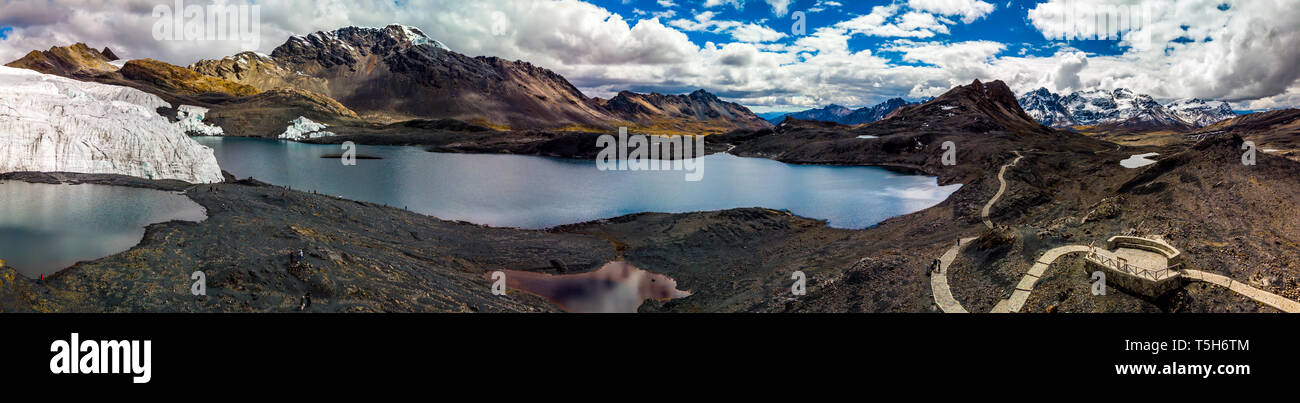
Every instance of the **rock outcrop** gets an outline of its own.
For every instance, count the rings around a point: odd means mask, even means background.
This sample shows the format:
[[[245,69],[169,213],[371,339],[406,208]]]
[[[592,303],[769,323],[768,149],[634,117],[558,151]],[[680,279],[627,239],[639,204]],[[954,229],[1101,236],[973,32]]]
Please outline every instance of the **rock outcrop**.
[[[129,60],[119,71],[125,79],[146,83],[173,94],[192,95],[214,93],[238,96],[256,95],[259,91],[254,87],[214,77],[199,74],[186,68],[151,59]]]
[[[47,74],[52,74],[67,77],[89,77],[118,70],[118,68],[108,63],[117,59],[115,54],[111,58],[81,42],[73,45],[61,47],[52,47],[48,50],[44,51],[33,50],[24,57],[6,64],[7,67],[22,68],[32,70]]]

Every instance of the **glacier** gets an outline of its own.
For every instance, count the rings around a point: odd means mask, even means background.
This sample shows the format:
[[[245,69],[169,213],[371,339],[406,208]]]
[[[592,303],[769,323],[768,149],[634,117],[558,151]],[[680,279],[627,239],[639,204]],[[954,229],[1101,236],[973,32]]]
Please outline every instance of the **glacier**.
[[[334,132],[322,131],[327,125],[315,122],[305,117],[301,116],[290,122],[290,124],[282,134],[277,138],[281,139],[298,141],[307,139],[334,136]]]
[[[190,105],[183,105],[177,108],[177,124],[183,132],[189,135],[216,136],[224,136],[224,128],[203,122],[204,116],[208,114],[209,109]]]
[[[171,108],[170,104],[158,97],[132,88],[80,81],[18,68],[0,67],[0,173],[27,171],[119,174],[151,179],[172,179],[195,183],[216,183],[224,179],[212,149],[201,145],[188,137],[180,127],[158,113],[158,108]]]

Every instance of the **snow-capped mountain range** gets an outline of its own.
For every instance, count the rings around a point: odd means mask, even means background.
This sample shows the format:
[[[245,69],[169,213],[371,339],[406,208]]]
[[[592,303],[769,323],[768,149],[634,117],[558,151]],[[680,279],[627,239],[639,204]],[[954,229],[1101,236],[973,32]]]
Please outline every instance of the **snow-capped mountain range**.
[[[1131,90],[1121,88],[1110,90],[1092,90],[1080,91],[1064,96],[1040,88],[1026,93],[1019,97],[1018,101],[1027,114],[1046,125],[1056,127],[1117,123],[1172,128],[1198,128],[1237,116],[1226,102],[1209,102],[1199,99],[1183,99],[1162,105],[1147,94],[1134,94]]]
[[[222,182],[223,177],[212,150],[187,137],[180,122],[174,123],[158,113],[158,108],[171,108],[170,104],[158,97],[133,88],[80,81],[24,69],[0,67],[0,172],[32,171],[119,174],[152,179],[177,179],[192,183]],[[202,113],[187,108],[184,113]]]
[[[799,112],[780,114],[771,117],[767,120],[776,125],[788,117],[804,120],[831,122],[847,125],[854,125],[868,123],[880,120],[895,110],[903,106],[920,104],[928,101],[928,99],[915,102],[909,102],[901,98],[893,98],[873,106],[856,109],[851,109],[838,105],[832,104],[822,108],[810,109]]]

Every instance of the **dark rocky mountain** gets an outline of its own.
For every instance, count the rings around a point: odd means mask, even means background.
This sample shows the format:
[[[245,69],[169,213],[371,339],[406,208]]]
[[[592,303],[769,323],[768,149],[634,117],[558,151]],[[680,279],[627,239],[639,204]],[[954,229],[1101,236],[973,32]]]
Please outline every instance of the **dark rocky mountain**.
[[[801,120],[810,120],[839,123],[846,117],[853,113],[853,110],[836,104],[831,104],[821,108],[817,108],[805,110],[800,112],[786,113],[768,119],[772,124],[777,124],[783,121],[787,118],[791,118]]]
[[[1013,92],[1001,81],[993,81],[986,84],[976,80],[970,84],[956,87],[926,103],[901,107],[888,115],[885,119],[868,125],[864,128],[874,127],[915,126],[915,130],[960,130],[975,133],[983,133],[993,131],[1022,132],[1038,132],[1043,130],[1040,124],[1022,109]]]
[[[608,100],[593,99],[594,103],[602,108],[618,119],[635,123],[638,130],[655,133],[677,134],[718,133],[737,128],[760,129],[771,125],[751,112],[748,108],[738,104],[724,101],[712,94],[701,89],[685,95],[668,95],[656,93],[642,94],[626,91],[621,92]]]
[[[881,120],[894,111],[902,107],[910,105],[917,105],[925,102],[909,102],[901,98],[892,98],[874,106],[861,108],[855,110],[840,123],[848,125],[864,124]]]
[[[751,131],[740,130],[720,136],[711,136],[705,140],[721,145],[732,146],[730,153],[740,156],[769,158],[791,163],[854,165],[881,165],[925,171],[938,175],[940,183],[970,183],[985,178],[984,173],[1013,157],[1012,151],[1039,150],[1079,150],[1098,151],[1114,148],[1111,144],[1076,133],[1054,129],[1039,123],[1021,109],[1012,91],[1001,80],[985,83],[976,80],[970,84],[956,87],[936,98],[922,104],[903,106],[879,121],[856,126],[848,126],[824,122],[811,122],[789,119],[774,128]],[[943,145],[949,141],[955,143],[958,162],[955,166],[942,165]]]
[[[601,126],[611,120],[608,114],[593,104],[579,90],[558,74],[525,62],[489,57],[470,57],[451,51],[440,43],[429,39],[418,29],[397,25],[382,28],[348,27],[333,31],[293,37],[273,51],[270,58],[286,71],[320,79],[324,85],[324,93],[366,116],[379,119],[404,120],[412,118],[448,118],[508,127],[561,127],[570,125]]]
[[[558,73],[521,61],[509,61],[495,57],[471,57],[450,50],[447,46],[429,38],[419,29],[398,24],[380,28],[347,27],[332,31],[293,37],[267,55],[243,53],[220,60],[201,61],[190,66],[196,71],[266,90],[286,86],[316,92],[335,99],[370,120],[390,122],[411,119],[454,119],[499,129],[543,129],[604,130],[624,125],[647,130],[690,132],[722,131],[742,127],[757,127],[766,124],[741,105],[725,102],[702,90],[688,95],[637,94],[626,91],[609,100],[589,98]]]
[[[1300,109],[1286,109],[1253,113],[1222,121],[1199,130],[1188,136],[1195,138],[1201,138],[1221,135],[1228,133],[1241,137],[1245,140],[1254,142],[1258,152],[1280,155],[1292,160],[1300,161]]]
[[[781,123],[787,116],[800,120],[810,120],[839,123],[845,125],[855,125],[868,123],[880,120],[895,110],[903,106],[919,104],[923,102],[909,102],[901,98],[893,98],[876,105],[852,110],[841,106],[832,104],[820,109],[810,109],[805,111],[779,115],[768,119],[772,124]]]
[[[451,51],[412,28],[392,25],[382,29],[349,27],[330,32],[318,32],[305,37],[296,36],[272,52],[271,57],[287,70],[322,79],[326,86],[325,94],[366,115],[404,120],[408,118],[448,118],[508,127],[559,127],[571,125],[599,126],[610,120],[608,115],[594,105],[575,87],[559,75],[528,63],[487,57],[470,57]]]
[[[115,61],[120,59],[110,48],[106,47],[100,52],[108,61]]]

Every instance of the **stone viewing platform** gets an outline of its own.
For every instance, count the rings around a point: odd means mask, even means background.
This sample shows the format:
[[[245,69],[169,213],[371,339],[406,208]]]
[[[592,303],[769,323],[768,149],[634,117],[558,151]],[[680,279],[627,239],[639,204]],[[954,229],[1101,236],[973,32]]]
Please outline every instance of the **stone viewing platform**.
[[[1107,284],[1144,296],[1155,298],[1182,286],[1182,254],[1175,248],[1163,240],[1150,238],[1127,236],[1114,236],[1108,240],[1106,250],[1090,246],[1085,262],[1090,268],[1104,270]]]

